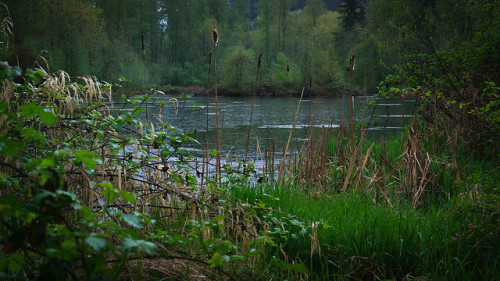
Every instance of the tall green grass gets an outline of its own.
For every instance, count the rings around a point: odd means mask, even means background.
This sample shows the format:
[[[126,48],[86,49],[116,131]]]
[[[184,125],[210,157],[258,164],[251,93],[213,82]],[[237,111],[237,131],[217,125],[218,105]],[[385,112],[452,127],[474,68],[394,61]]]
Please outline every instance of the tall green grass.
[[[405,177],[401,138],[399,134],[386,140],[365,140],[361,149],[364,156],[370,150],[372,163],[366,167],[377,171],[364,172],[369,176],[382,173],[382,179],[376,183],[365,180],[360,189],[343,191],[338,188],[342,183],[342,172],[320,188],[307,181],[279,181],[274,184],[259,185],[251,184],[228,187],[231,199],[261,207],[260,214],[265,220],[275,222],[271,232],[279,247],[270,249],[261,262],[267,264],[281,260],[293,263],[302,263],[309,268],[311,280],[414,280],[494,280],[500,272],[499,210],[500,197],[495,183],[500,180],[499,159],[483,159],[471,157],[467,151],[456,145],[453,154],[447,141],[441,136],[423,141],[420,148],[423,153],[429,153],[431,180],[424,196],[425,204],[417,205],[401,196],[401,181]],[[329,168],[336,171],[335,159],[338,153],[349,152],[349,142],[342,141],[337,138],[329,141],[328,152],[333,159]],[[289,278],[285,272],[279,272],[277,278]],[[385,167],[381,156],[389,163]],[[300,170],[300,163],[293,169]],[[397,167],[390,172],[389,166]]]
[[[303,262],[311,271],[312,280],[329,280],[347,278],[369,280],[392,278],[399,280],[417,278],[424,278],[432,280],[493,280],[500,271],[500,261],[491,256],[485,260],[481,255],[482,250],[469,239],[472,231],[481,231],[468,229],[466,223],[455,216],[450,204],[419,211],[408,205],[392,207],[384,203],[373,203],[371,194],[358,192],[324,195],[317,197],[297,186],[245,185],[231,189],[230,193],[233,199],[253,204],[279,211],[274,214],[279,221],[283,213],[287,214],[308,226],[318,222],[317,237],[321,251],[321,256],[318,250],[311,258],[311,237],[306,235],[294,240],[300,229],[292,225],[285,226],[284,234],[278,240],[279,248],[268,252],[269,257],[283,257],[282,249],[287,256],[297,262]]]

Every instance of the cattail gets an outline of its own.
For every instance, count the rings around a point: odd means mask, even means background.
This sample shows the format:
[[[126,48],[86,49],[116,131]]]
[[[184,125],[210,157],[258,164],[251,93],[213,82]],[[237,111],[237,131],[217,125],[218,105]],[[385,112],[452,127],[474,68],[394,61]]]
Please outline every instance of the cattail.
[[[214,29],[212,31],[212,35],[215,46],[217,46],[218,41],[219,37],[217,29],[214,26]]]
[[[406,32],[402,31],[401,38],[402,42],[405,42],[406,36],[405,38],[405,33]]]
[[[288,71],[289,73],[290,68],[288,63],[286,66],[287,73]]]
[[[262,63],[262,52],[259,56],[258,63],[258,67],[260,70]]]
[[[145,33],[141,32],[142,49],[143,55],[145,55],[145,47],[144,38],[144,34]]]
[[[349,67],[350,65],[349,69],[352,71],[354,71],[355,65],[355,56],[353,52],[350,58],[350,63]]]
[[[212,59],[212,51],[211,53],[210,51],[209,56],[208,64],[211,65]]]
[[[347,65],[346,69],[348,73],[349,71],[350,73],[351,68],[350,70],[350,65]]]

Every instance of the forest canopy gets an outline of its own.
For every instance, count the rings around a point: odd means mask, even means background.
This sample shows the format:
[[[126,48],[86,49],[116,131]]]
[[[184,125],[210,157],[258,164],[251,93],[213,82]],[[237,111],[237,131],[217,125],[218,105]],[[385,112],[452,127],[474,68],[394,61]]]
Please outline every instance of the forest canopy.
[[[259,83],[263,93],[283,94],[300,92],[303,86],[311,86],[314,93],[321,95],[339,94],[346,86],[350,79],[345,69],[352,52],[356,54],[357,72],[354,76],[354,83],[358,92],[365,88],[370,92],[389,74],[394,72],[393,65],[405,63],[404,57],[414,54],[431,54],[442,49],[462,47],[498,24],[498,6],[495,1],[443,0],[412,1],[406,0],[232,0],[145,0],[141,1],[127,0],[2,0],[1,15],[11,17],[14,25],[8,48],[4,48],[0,58],[24,69],[39,66],[53,70],[64,69],[72,76],[93,75],[102,80],[114,82],[123,77],[131,87],[146,88],[169,85],[180,86],[207,86],[209,81],[209,58],[213,48],[210,31],[216,26],[221,36],[217,52],[219,69],[218,78],[223,92],[237,94],[248,94],[252,91],[259,54],[263,53],[263,63]],[[143,45],[145,57],[143,65]]]

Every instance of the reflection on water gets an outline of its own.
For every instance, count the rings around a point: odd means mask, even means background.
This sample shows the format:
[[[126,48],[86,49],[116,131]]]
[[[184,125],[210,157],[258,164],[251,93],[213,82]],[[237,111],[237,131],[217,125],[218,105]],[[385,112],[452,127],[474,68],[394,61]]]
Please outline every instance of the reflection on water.
[[[349,98],[316,98],[302,101],[294,127],[295,112],[296,114],[299,98],[255,98],[250,140],[249,155],[250,160],[261,159],[266,147],[274,146],[276,157],[282,152],[283,143],[287,141],[293,128],[291,148],[292,153],[297,150],[308,137],[308,132],[313,126],[317,132],[324,128],[329,128],[333,136],[343,117],[346,118],[349,106]],[[148,109],[150,121],[157,122],[161,121],[166,122],[186,132],[196,132],[193,136],[199,144],[190,144],[189,148],[197,156],[201,156],[206,143],[207,113],[206,109],[207,97],[192,97],[185,100],[179,98],[178,111],[176,115],[173,103],[168,101],[172,96],[156,96],[167,103],[161,110],[161,117],[158,105],[150,105]],[[252,98],[219,97],[219,120],[222,131],[221,151],[223,156],[230,155],[235,158],[242,159],[245,154],[249,122],[252,105]],[[357,119],[361,120],[363,111],[365,115],[365,122],[368,130],[367,137],[373,137],[397,133],[401,129],[403,113],[401,105],[402,99],[395,99],[365,110],[365,105],[371,98],[355,98],[355,108]],[[214,97],[210,97],[208,105],[208,127],[209,149],[215,150],[216,128],[215,103]],[[415,115],[414,101],[406,99],[404,109],[405,124]],[[141,117],[145,120],[145,112],[141,112]]]

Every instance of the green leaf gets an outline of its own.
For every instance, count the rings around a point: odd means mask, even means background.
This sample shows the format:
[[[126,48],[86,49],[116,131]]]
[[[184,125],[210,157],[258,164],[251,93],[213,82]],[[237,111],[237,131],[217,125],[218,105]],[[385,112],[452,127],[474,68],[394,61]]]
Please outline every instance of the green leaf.
[[[72,241],[67,240],[65,241],[61,244],[61,249],[64,251],[71,251],[75,249],[76,249],[76,244]]]
[[[137,247],[139,251],[144,252],[150,255],[154,255],[156,250],[156,245],[153,243],[148,241],[142,240],[137,240]]]
[[[104,183],[100,183],[98,186],[104,187],[103,194],[105,199],[108,204],[112,204],[118,195],[119,194],[118,190],[115,189],[111,183],[107,182],[102,182]]]
[[[45,190],[43,190],[34,197],[33,201],[38,204],[45,198],[50,196],[51,197],[55,197],[55,194],[52,192]]]
[[[26,77],[32,80],[33,82],[33,83],[37,84],[39,83],[41,79],[45,77],[45,74],[40,70],[34,70],[29,68],[27,69],[26,70],[25,77]]]
[[[74,151],[75,161],[83,161],[86,165],[89,170],[94,170],[97,163],[101,164],[102,162],[99,158],[97,154],[95,152],[86,150],[81,150],[77,151]]]
[[[120,190],[119,193],[120,196],[127,201],[132,204],[134,204],[136,199],[136,197],[134,193],[133,192],[129,192],[125,190]]]
[[[21,116],[27,119],[29,119],[35,116],[38,112],[42,111],[42,108],[34,103],[28,103],[30,104],[23,105],[19,107],[21,112]]]
[[[130,238],[126,237],[128,238],[124,238],[122,242],[122,249],[123,251],[127,251],[137,246],[138,245],[137,240]]]
[[[0,136],[0,155],[6,156],[6,157],[18,154],[18,151],[22,150],[26,147],[25,146],[24,144],[19,142],[10,140],[9,137],[4,135],[5,136]]]
[[[143,227],[142,226],[141,219],[137,216],[134,214],[122,214],[122,218],[131,226],[139,229]]]
[[[224,215],[220,215],[218,216],[214,219],[214,223],[215,221],[216,223],[221,220],[223,220],[229,217],[226,216]]]
[[[0,271],[4,271],[8,270],[13,273],[18,274],[21,270],[23,265],[25,265],[25,261],[22,255],[21,255],[17,253],[14,253],[9,256],[3,257],[0,261]]]
[[[245,257],[241,255],[231,255],[230,257],[231,261],[245,261]]]
[[[81,205],[80,205],[81,207],[80,212],[81,210],[82,218],[82,219],[87,220],[91,218],[92,212],[89,207]]]
[[[46,110],[49,109],[47,108],[44,110],[40,110],[38,114],[39,114],[41,121],[47,125],[56,125],[57,121],[55,114],[50,111]]]
[[[99,253],[106,248],[106,240],[102,238],[98,237],[94,234],[92,234],[92,235],[84,239],[85,243],[95,250],[98,254]]]
[[[310,272],[308,268],[303,264],[290,264],[286,262],[282,261],[283,262],[278,263],[277,267],[283,270],[291,270],[300,273],[310,274]]]
[[[212,256],[212,258],[207,261],[213,269],[215,267],[222,266],[224,264],[225,260],[218,252],[215,252]]]
[[[12,257],[11,258],[9,261],[8,266],[8,270],[16,274],[20,272],[24,263],[24,259],[20,255],[16,254],[13,254],[17,257],[19,257],[19,259],[16,259]]]
[[[24,130],[24,140],[28,141],[32,141],[39,144],[46,142],[46,136],[41,133],[37,130],[31,127],[29,127]]]
[[[156,245],[153,243],[148,241],[142,240],[137,240],[132,238],[128,238],[128,237],[123,239],[122,244],[122,249],[123,251],[127,251],[133,248],[137,248],[138,251],[144,252],[150,255],[154,255],[154,254],[156,250]]]

